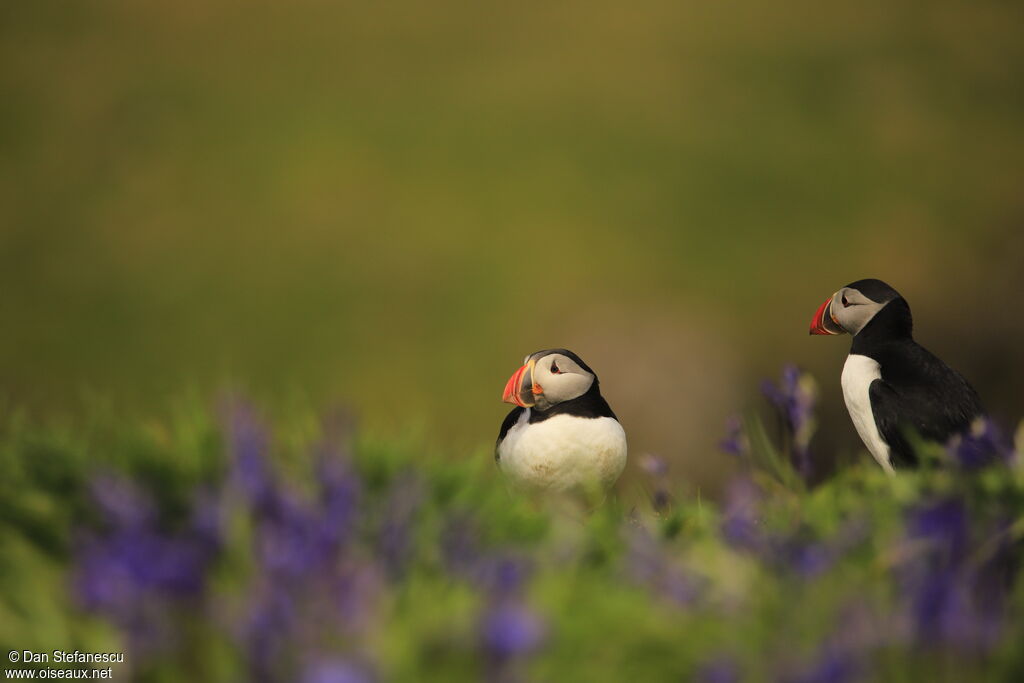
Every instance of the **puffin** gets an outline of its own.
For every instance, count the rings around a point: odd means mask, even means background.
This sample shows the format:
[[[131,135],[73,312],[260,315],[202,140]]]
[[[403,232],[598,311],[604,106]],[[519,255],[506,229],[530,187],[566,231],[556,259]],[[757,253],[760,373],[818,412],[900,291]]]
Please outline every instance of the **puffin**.
[[[516,489],[537,492],[581,492],[587,495],[606,492],[618,478],[626,465],[627,445],[625,431],[602,394],[597,375],[578,355],[564,348],[538,351],[527,356],[506,384],[501,400],[516,405],[502,422],[495,449],[495,459],[500,470]]]
[[[852,345],[841,375],[841,384],[846,405],[857,432],[872,455],[885,471],[891,473],[897,468],[913,467],[918,464],[917,455],[905,437],[905,429],[913,430],[924,439],[944,443],[953,435],[966,431],[984,412],[977,392],[961,375],[914,340],[912,332],[912,315],[908,303],[895,289],[879,279],[864,279],[853,282],[837,291],[817,309],[810,326],[810,335],[852,335]]]

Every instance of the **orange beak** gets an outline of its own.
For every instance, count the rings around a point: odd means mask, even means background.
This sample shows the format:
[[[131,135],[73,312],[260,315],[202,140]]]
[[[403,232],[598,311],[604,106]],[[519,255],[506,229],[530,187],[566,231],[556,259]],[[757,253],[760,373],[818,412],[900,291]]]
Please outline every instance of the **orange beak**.
[[[542,388],[534,382],[533,375],[535,362],[531,359],[528,363],[519,368],[511,377],[506,384],[502,398],[503,402],[512,403],[520,407],[529,407],[535,404],[534,396],[543,392]]]
[[[836,335],[843,334],[845,331],[836,320],[832,313],[831,305],[833,297],[829,297],[818,309],[810,325],[810,335]]]

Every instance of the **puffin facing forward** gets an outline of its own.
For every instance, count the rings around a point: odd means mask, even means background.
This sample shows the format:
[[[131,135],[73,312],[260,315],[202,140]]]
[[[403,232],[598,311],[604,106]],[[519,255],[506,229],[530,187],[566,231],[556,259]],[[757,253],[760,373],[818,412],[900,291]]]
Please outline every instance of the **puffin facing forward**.
[[[810,334],[823,335],[851,334],[853,338],[850,353],[844,366],[841,381],[845,402],[857,432],[873,456],[886,471],[917,464],[916,455],[904,437],[903,429],[910,428],[929,441],[945,442],[954,434],[967,430],[973,420],[984,413],[977,393],[961,375],[913,340],[911,310],[904,298],[888,284],[876,279],[864,279],[852,283],[836,292],[820,306],[811,323]]]
[[[617,479],[626,465],[627,447],[624,430],[601,393],[597,376],[576,354],[565,349],[550,349],[528,355],[506,384],[502,401],[517,405],[504,420],[497,439],[495,457],[499,468],[517,488],[557,492],[580,490],[586,493],[606,491]]]

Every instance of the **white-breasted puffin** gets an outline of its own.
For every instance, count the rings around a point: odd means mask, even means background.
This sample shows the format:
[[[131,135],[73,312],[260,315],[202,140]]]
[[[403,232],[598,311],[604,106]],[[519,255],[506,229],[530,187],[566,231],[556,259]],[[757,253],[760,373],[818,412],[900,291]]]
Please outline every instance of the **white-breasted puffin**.
[[[873,456],[886,471],[917,464],[917,457],[904,436],[904,429],[913,429],[923,438],[943,443],[953,435],[968,429],[972,421],[984,413],[977,392],[963,377],[913,339],[911,311],[907,302],[896,290],[878,279],[864,279],[852,283],[836,292],[819,307],[811,323],[810,335],[852,334],[853,338],[850,353],[844,366],[841,382],[845,401],[856,430]]]
[[[601,395],[598,377],[578,355],[565,349],[549,349],[530,354],[507,382],[502,401],[517,405],[503,421],[496,445],[495,458],[500,469],[517,488],[558,492],[578,490],[588,493],[606,491],[618,478],[626,464],[627,448],[625,432],[605,399]]]

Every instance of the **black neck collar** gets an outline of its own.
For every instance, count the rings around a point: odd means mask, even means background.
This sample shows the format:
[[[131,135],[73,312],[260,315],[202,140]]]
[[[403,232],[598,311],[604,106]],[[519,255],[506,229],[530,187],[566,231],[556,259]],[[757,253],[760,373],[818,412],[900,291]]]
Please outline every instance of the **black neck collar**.
[[[901,297],[897,297],[884,306],[865,326],[853,339],[850,353],[859,353],[884,344],[901,341],[913,341],[912,330],[913,325],[911,313],[907,302]]]
[[[529,422],[534,423],[540,422],[556,415],[564,414],[578,417],[591,418],[606,417],[617,418],[600,392],[599,383],[596,377],[588,391],[576,398],[559,403],[546,410],[542,411],[531,408]]]

